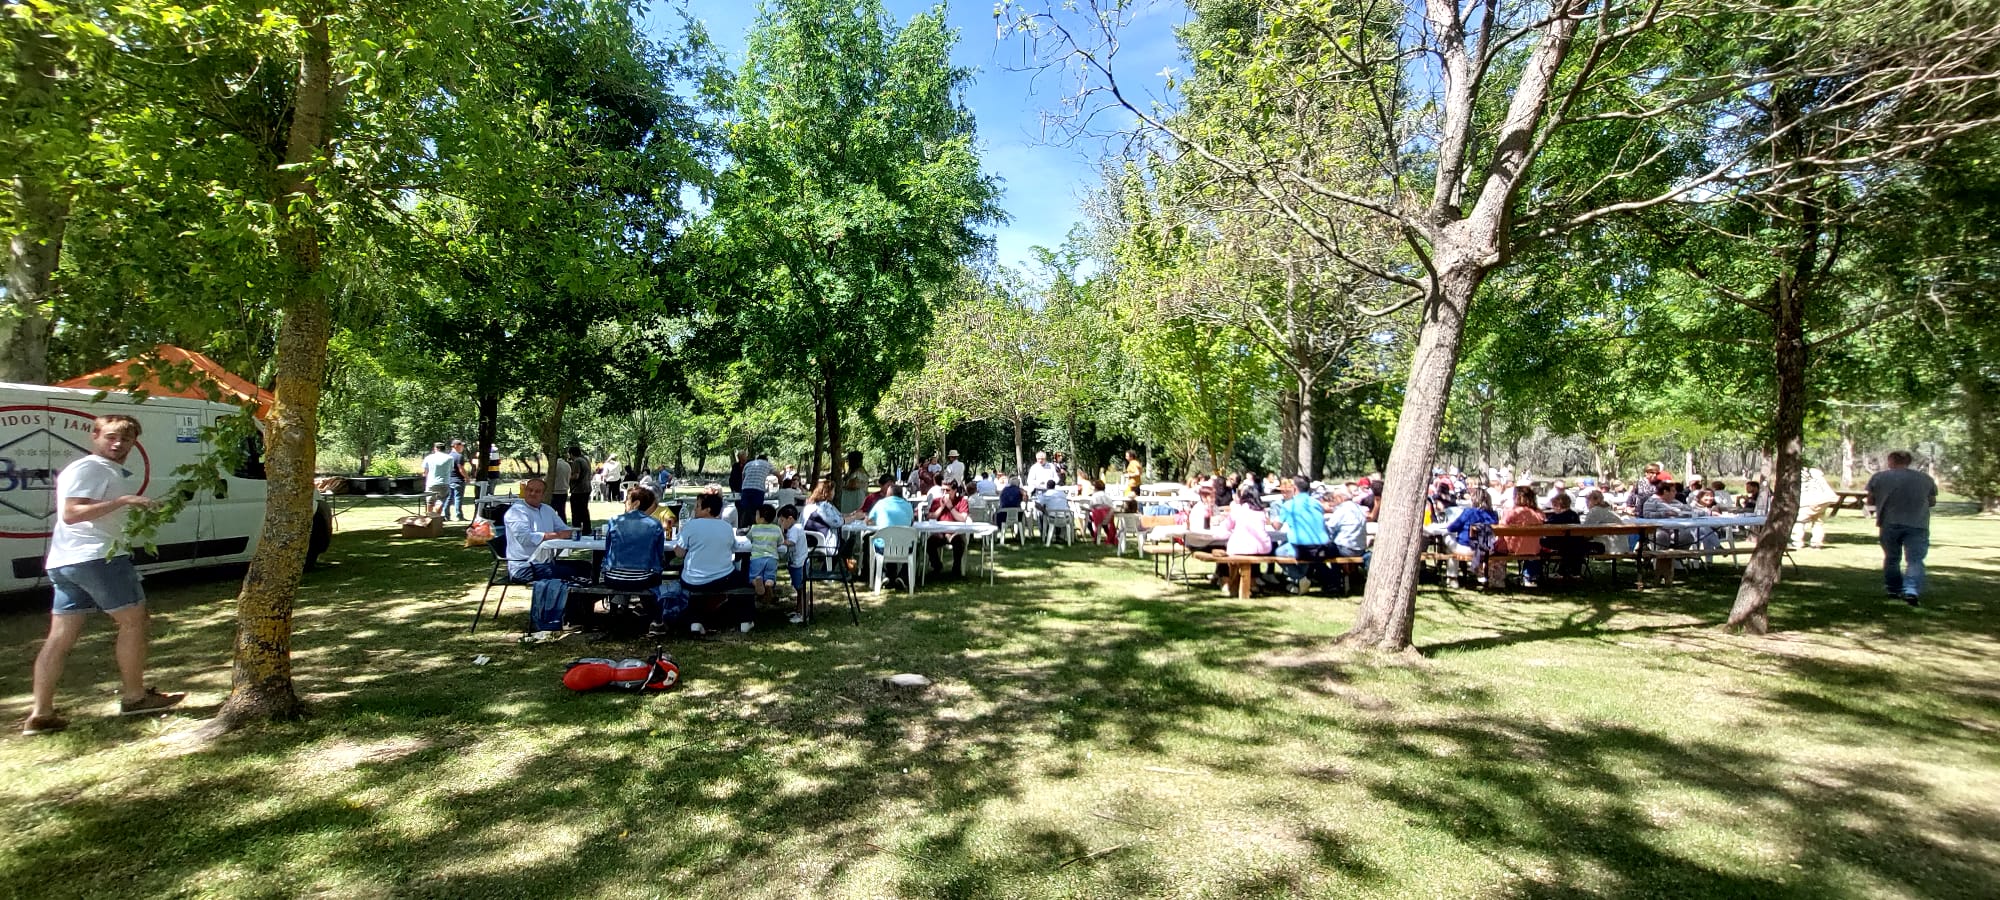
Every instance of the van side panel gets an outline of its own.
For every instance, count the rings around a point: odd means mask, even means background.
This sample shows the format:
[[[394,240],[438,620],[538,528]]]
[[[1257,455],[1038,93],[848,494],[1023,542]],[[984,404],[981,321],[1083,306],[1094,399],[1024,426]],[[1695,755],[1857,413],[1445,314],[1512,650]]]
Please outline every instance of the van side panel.
[[[133,472],[137,492],[158,499],[173,486],[175,468],[198,461],[207,448],[201,437],[202,427],[231,410],[227,405],[175,398],[156,398],[134,405],[118,393],[96,402],[94,391],[0,383],[0,591],[20,591],[46,585],[42,564],[53,523],[54,476],[65,464],[89,452],[91,427],[97,415],[115,412],[133,416],[141,422],[142,436],[124,466]],[[249,557],[261,528],[265,493],[262,479],[231,478],[224,504],[214,497],[194,496],[179,516],[154,534],[154,550],[136,550],[133,556],[143,572],[243,561]]]

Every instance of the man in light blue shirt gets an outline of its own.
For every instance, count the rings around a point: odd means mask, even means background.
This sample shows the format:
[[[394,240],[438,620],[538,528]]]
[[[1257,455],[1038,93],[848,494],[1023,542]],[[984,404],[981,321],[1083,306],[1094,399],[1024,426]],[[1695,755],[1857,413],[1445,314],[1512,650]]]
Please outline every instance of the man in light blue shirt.
[[[1330,539],[1325,523],[1325,514],[1320,504],[1310,493],[1310,481],[1302,476],[1280,481],[1280,492],[1284,498],[1271,509],[1271,516],[1285,532],[1286,540],[1276,550],[1276,556],[1298,558],[1301,563],[1285,564],[1284,569],[1293,593],[1303,593],[1307,575],[1324,590],[1332,586],[1331,572],[1323,561]]]
[[[892,480],[885,479],[882,498],[873,505],[868,514],[868,523],[876,528],[914,525],[915,513],[913,505],[902,496],[899,485]],[[874,550],[879,553],[883,550],[883,542],[878,538],[873,541]],[[889,578],[885,567],[884,574],[885,581],[892,583],[896,580]]]
[[[1327,523],[1335,555],[1343,557],[1361,557],[1365,555],[1366,542],[1367,511],[1349,495],[1345,488],[1336,488],[1328,495],[1333,508],[1327,517]]]

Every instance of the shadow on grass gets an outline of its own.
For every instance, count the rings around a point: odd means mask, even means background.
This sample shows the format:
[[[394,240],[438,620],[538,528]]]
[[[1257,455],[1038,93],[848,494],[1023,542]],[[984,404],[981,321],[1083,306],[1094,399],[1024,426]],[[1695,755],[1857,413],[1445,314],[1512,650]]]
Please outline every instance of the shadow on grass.
[[[1455,688],[1453,718],[1415,722],[1362,702],[1346,713],[1274,712],[1275,700],[1211,676],[1311,646],[1269,602],[1217,599],[1212,592],[1162,590],[1134,597],[1122,567],[1089,548],[1007,550],[1001,583],[943,582],[917,593],[867,596],[860,628],[831,615],[809,629],[763,628],[748,639],[672,644],[689,682],[669,696],[574,695],[560,687],[561,662],[571,656],[644,654],[641,644],[515,646],[503,632],[464,633],[491,557],[445,543],[350,530],[299,597],[297,656],[301,688],[316,700],[315,719],[253,732],[184,757],[142,760],[132,772],[35,788],[0,786],[0,805],[16,824],[0,863],[0,895],[158,894],[540,896],[630,892],[714,895],[826,895],[887,857],[900,867],[887,882],[904,895],[980,897],[1033,893],[1123,895],[1175,893],[1169,847],[1126,845],[1049,824],[1016,828],[996,849],[984,808],[1084,774],[1090,749],[1161,755],[1185,738],[1212,749],[1218,771],[1270,780],[1278,791],[1357,790],[1414,825],[1519,868],[1516,893],[1825,895],[1852,891],[1854,872],[1895,889],[1932,896],[1993,896],[2000,888],[1976,847],[2000,833],[1991,811],[1927,803],[1926,786],[1891,763],[1802,782],[1772,752],[1606,724],[1561,725],[1497,713],[1488,692]],[[1586,593],[1554,602],[1583,605],[1548,622],[1548,597],[1495,614],[1489,601],[1466,600],[1453,614],[1502,622],[1503,635],[1432,647],[1433,652],[1472,652],[1527,640],[1596,638],[1691,627],[1672,623],[1619,627],[1621,614],[1682,612],[1715,592],[1698,588],[1688,597]],[[1782,841],[1802,872],[1730,871],[1671,841],[1649,814],[1650,793],[1665,784],[1736,807],[1736,823]],[[229,585],[156,582],[155,670],[189,674],[219,698],[230,637]],[[1309,891],[1324,872],[1351,884],[1384,884],[1404,875],[1372,859],[1366,839],[1317,822],[1297,829],[1307,855],[1293,868],[1242,873],[1219,896],[1276,896]],[[1878,696],[1906,687],[1877,673],[1800,665],[1798,695],[1772,698],[1777,707],[1911,739],[1949,723],[1836,697],[1843,688]],[[114,756],[145,724],[91,720],[34,748],[51,765]],[[1287,729],[1345,729],[1357,742],[1346,764],[1308,772],[1276,762]],[[1275,686],[1320,690],[1344,677],[1337,663],[1266,667]],[[24,673],[40,617],[0,622],[13,640],[3,665]],[[926,694],[896,693],[878,679],[896,671],[924,672],[939,684]],[[1820,601],[1804,614],[1832,624],[1862,614],[1844,602]],[[97,654],[102,685],[109,645],[101,630],[76,658]],[[504,627],[525,617],[525,599],[515,590]],[[1248,734],[1218,722],[1257,722]]]

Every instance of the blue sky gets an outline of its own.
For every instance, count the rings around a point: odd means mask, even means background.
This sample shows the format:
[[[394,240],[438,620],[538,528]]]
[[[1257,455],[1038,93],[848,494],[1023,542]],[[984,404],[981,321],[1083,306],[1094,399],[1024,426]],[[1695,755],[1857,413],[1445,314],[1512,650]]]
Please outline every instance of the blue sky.
[[[1021,266],[1033,245],[1057,246],[1080,217],[1080,199],[1096,184],[1100,149],[1093,142],[1063,146],[1057,133],[1043,133],[1042,112],[1057,108],[1064,92],[1055,74],[1009,70],[1026,65],[1024,44],[1018,37],[995,39],[994,0],[952,0],[947,4],[949,24],[960,32],[953,61],[975,72],[965,100],[976,116],[985,169],[1002,180],[1002,205],[1011,220],[991,229],[1000,263]],[[1123,33],[1116,66],[1121,80],[1158,89],[1161,69],[1180,65],[1171,29],[1186,17],[1180,0],[1140,1],[1143,8]],[[755,18],[756,3],[725,0],[688,0],[691,16],[704,22],[711,37],[728,55],[732,68],[740,63],[746,35]],[[678,26],[679,16],[663,3],[650,10],[646,26],[658,37],[669,37]],[[887,11],[900,24],[935,4],[908,0],[884,0]]]

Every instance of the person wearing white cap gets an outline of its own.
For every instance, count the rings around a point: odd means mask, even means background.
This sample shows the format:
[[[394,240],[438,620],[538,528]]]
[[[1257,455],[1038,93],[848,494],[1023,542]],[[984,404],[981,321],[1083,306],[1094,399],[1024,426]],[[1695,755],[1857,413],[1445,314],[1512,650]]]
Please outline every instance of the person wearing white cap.
[[[948,452],[949,463],[945,466],[943,479],[944,483],[956,485],[962,489],[966,483],[965,476],[966,468],[960,457],[960,452],[954,448]]]

